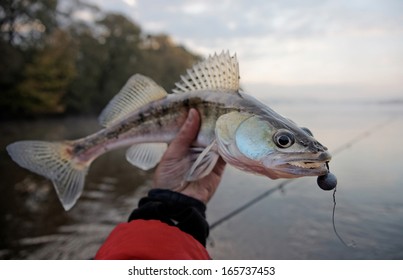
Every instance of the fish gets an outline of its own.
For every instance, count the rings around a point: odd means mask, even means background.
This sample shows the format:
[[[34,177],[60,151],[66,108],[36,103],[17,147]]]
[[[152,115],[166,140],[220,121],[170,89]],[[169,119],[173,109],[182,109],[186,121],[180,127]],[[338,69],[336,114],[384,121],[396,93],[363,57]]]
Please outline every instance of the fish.
[[[112,99],[101,113],[98,119],[102,127],[98,132],[79,139],[53,142],[45,141],[20,141],[10,144],[6,148],[11,158],[20,166],[51,180],[62,205],[66,211],[70,210],[76,203],[84,188],[86,175],[92,162],[104,153],[118,148],[127,147],[126,158],[132,165],[144,170],[150,170],[158,164],[167,148],[186,119],[190,109],[194,108],[199,112],[201,120],[200,130],[191,147],[192,162],[180,167],[186,173],[177,181],[190,183],[210,174],[220,156],[227,163],[243,171],[265,176],[274,179],[324,175],[328,173],[326,165],[331,159],[331,155],[326,148],[315,139],[309,129],[300,127],[294,122],[278,113],[242,90],[240,86],[239,66],[236,54],[232,55],[227,50],[218,54],[210,55],[204,60],[197,63],[182,75],[170,94],[150,78],[140,74],[134,74]]]

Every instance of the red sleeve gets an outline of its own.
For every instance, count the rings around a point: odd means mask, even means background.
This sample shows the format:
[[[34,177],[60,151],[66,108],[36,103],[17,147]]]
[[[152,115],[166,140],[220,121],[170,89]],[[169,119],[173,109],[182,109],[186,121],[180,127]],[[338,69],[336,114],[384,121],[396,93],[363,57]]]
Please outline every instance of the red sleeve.
[[[182,259],[191,259],[204,260],[211,259],[207,251],[200,242],[199,242],[190,235],[173,226],[169,225],[157,220],[134,220],[128,223],[121,223],[112,231],[105,242],[96,254],[95,259],[144,259],[142,260],[151,259],[167,260]]]

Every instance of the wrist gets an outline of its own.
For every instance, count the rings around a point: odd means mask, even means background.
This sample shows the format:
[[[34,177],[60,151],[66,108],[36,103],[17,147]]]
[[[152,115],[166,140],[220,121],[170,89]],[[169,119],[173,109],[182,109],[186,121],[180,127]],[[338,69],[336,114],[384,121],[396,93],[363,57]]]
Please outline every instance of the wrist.
[[[186,188],[179,192],[179,193],[186,196],[196,200],[203,203],[205,206],[211,197],[206,189],[202,188],[196,188],[194,189],[190,188]]]
[[[205,246],[207,237],[209,233],[209,227],[205,217],[206,207],[204,203],[196,199],[180,193],[164,189],[154,189],[149,192],[147,197],[142,198],[139,202],[138,208],[133,211],[129,217],[129,221],[138,219],[147,220],[159,220],[169,225],[177,227],[184,232],[188,233]]]

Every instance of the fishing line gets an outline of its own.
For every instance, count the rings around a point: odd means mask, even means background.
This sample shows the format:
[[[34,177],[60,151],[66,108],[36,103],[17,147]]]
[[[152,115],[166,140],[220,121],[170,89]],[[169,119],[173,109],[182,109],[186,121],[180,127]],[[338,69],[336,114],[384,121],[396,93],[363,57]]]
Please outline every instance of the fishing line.
[[[338,232],[336,228],[335,221],[336,202],[336,201],[337,181],[337,179],[335,184],[334,185],[333,197],[333,201],[332,220],[332,224],[334,232],[337,237],[341,242],[344,246],[349,247],[347,244]],[[326,162],[326,166],[328,170],[329,173],[327,174],[330,174],[330,170],[328,162]],[[319,184],[318,184],[322,189],[327,190],[331,190],[329,189],[325,189]],[[319,177],[318,178],[319,180]]]
[[[385,127],[397,119],[389,118],[388,119],[364,131],[345,143],[334,150],[332,154],[336,155],[351,147],[359,141],[360,141],[371,136],[372,133],[378,129],[381,129]],[[335,222],[336,200],[336,195],[337,187],[334,188],[333,196],[333,200],[332,223],[334,232],[337,237],[341,242],[343,245],[349,248],[354,247],[354,245],[351,246],[346,243],[338,232],[336,228]],[[329,167],[327,163],[327,165],[329,171]],[[352,239],[353,243],[354,244],[354,239],[353,241]]]
[[[336,196],[335,198],[336,193],[337,187],[336,187],[333,192],[333,204],[332,219],[332,223],[334,232],[339,240],[347,247],[350,247],[343,239],[339,234],[336,229],[335,220],[336,201]]]
[[[210,229],[211,230],[216,227],[247,209],[266,197],[278,190],[282,190],[285,186],[294,181],[295,180],[290,180],[281,183],[276,187],[264,192],[258,196],[250,200],[241,206],[232,211],[228,214],[216,221],[211,224]],[[333,156],[339,154],[344,151],[350,148],[359,142],[366,138],[367,138],[377,130],[381,129],[392,123],[397,118],[388,118],[387,120],[380,123],[364,131],[340,146],[333,151]],[[333,204],[332,219],[333,229],[336,235],[341,242],[347,247],[351,247],[345,242],[336,229],[335,221],[336,199],[336,187],[333,193]]]
[[[395,121],[397,119],[391,117],[382,122],[381,122],[376,125],[365,130],[356,136],[351,139],[332,151],[332,156],[336,155],[353,146],[358,142],[366,138],[367,138],[376,131],[385,127]]]

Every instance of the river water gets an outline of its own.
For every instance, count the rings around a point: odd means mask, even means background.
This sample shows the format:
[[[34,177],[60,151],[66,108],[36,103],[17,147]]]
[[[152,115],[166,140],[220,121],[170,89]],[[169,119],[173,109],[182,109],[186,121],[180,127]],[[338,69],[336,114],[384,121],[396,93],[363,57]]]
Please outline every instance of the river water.
[[[290,181],[270,179],[248,174],[227,166],[220,188],[208,206],[207,216],[210,224],[216,224],[212,229],[207,248],[214,259],[403,259],[403,146],[401,142],[403,134],[403,104],[398,102],[310,102],[278,102],[270,106],[278,112],[311,129],[317,139],[329,148],[334,155],[329,168],[338,178],[336,197],[335,227],[347,246],[338,239],[332,225],[333,192],[322,191],[316,184],[316,178],[302,178]],[[137,202],[149,189],[153,173],[138,170],[125,161],[124,150],[108,153],[94,162],[87,177],[85,191],[75,207],[70,212],[64,212],[49,181],[19,167],[10,160],[4,148],[10,142],[26,139],[54,140],[79,138],[100,129],[95,118],[71,117],[62,119],[2,122],[0,130],[1,134],[0,143],[2,147],[0,158],[1,189],[0,204],[0,259],[88,259],[93,257],[99,247],[116,224],[125,221]],[[267,195],[217,224],[224,217],[263,194]]]

